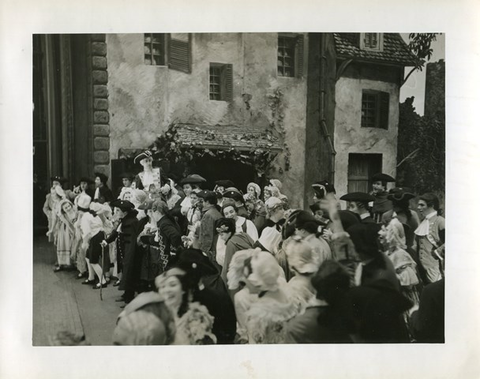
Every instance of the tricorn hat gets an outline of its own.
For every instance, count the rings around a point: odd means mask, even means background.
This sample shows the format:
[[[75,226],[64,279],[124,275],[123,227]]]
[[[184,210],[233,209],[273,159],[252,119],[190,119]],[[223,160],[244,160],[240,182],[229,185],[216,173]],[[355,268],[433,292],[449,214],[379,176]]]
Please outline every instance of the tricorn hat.
[[[153,155],[151,151],[150,150],[146,150],[138,155],[134,158],[134,163],[138,163],[142,160],[146,158],[153,158]]]
[[[198,184],[206,182],[206,179],[197,174],[192,174],[190,175],[189,175],[185,178],[181,180],[180,184]]]
[[[409,188],[403,187],[395,187],[389,191],[389,193],[387,197],[388,200],[398,201],[405,200],[409,200],[415,197],[415,195]]]
[[[353,192],[342,196],[339,200],[358,202],[364,203],[368,203],[374,201],[375,197],[367,193],[359,192]]]
[[[382,173],[377,173],[373,175],[371,179],[374,182],[378,181],[385,182],[395,182],[395,179],[392,177],[386,174]]]
[[[121,209],[123,211],[127,211],[132,210],[135,208],[134,204],[127,200],[121,200],[117,199],[111,203],[111,206],[114,207]]]

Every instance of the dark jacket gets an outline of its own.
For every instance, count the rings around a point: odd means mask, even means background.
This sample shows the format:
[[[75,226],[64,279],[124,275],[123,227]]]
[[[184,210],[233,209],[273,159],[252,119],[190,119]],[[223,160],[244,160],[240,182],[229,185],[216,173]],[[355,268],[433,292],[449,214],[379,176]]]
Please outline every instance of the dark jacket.
[[[108,202],[108,203],[114,200],[113,194],[109,187],[105,185],[101,186],[103,187],[99,187],[99,198],[97,199],[92,200],[103,204],[104,203]],[[95,188],[94,194],[96,193],[96,189]]]
[[[137,238],[139,231],[139,222],[136,217],[137,213],[136,211],[132,211],[123,218],[121,222],[121,233],[116,230],[106,239],[107,244],[116,240],[117,246],[117,258],[118,268],[122,273],[122,277],[119,289],[127,291],[134,291],[139,277],[140,262],[136,256]]]
[[[159,255],[162,272],[173,265],[176,260],[177,249],[182,245],[180,229],[177,223],[173,219],[168,216],[164,216],[157,222],[158,232],[158,237],[157,234],[140,237],[142,243],[153,246],[159,250]]]
[[[428,285],[423,289],[421,296],[419,309],[411,315],[410,321],[410,325],[413,336],[418,342],[433,343],[445,343],[445,280],[443,279]]]
[[[222,217],[216,206],[212,205],[206,205],[207,209],[203,214],[200,224],[199,233],[199,247],[201,251],[207,253],[211,253],[214,249],[215,224],[215,221]]]
[[[397,290],[386,280],[379,280],[362,286],[352,288],[346,297],[349,301],[351,316],[355,326],[353,332],[358,342],[369,343],[404,343],[409,342],[408,331],[402,314],[411,307],[412,303]]]

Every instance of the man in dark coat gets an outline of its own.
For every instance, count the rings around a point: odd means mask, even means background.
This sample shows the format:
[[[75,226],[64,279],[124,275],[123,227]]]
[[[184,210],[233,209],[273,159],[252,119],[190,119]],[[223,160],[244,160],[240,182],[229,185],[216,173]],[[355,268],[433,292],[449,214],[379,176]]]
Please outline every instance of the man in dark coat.
[[[340,200],[347,201],[347,206],[348,210],[356,214],[360,217],[362,223],[375,223],[374,219],[371,216],[369,210],[368,203],[374,201],[375,197],[366,193],[358,192],[353,192],[345,195],[340,198]]]
[[[151,211],[150,216],[153,224],[155,222],[158,228],[156,234],[143,236],[140,238],[142,243],[158,248],[160,264],[160,271],[156,274],[159,275],[173,265],[177,259],[177,250],[182,244],[180,229],[174,218],[169,212],[167,204],[162,199],[157,199],[151,206]]]
[[[217,207],[217,201],[216,192],[205,190],[200,192],[196,195],[200,198],[203,199],[202,218],[200,222],[199,235],[199,249],[211,257],[213,256],[215,236],[215,221],[223,217]]]
[[[134,206],[130,201],[116,200],[111,204],[114,209],[114,218],[120,221],[118,228],[101,244],[105,246],[116,240],[117,248],[117,256],[118,268],[122,273],[122,278],[120,283],[119,290],[125,291],[121,298],[128,304],[134,297],[136,288],[139,283],[140,269],[140,261],[136,255],[137,238],[139,231],[139,226],[137,217],[137,212],[134,208]]]

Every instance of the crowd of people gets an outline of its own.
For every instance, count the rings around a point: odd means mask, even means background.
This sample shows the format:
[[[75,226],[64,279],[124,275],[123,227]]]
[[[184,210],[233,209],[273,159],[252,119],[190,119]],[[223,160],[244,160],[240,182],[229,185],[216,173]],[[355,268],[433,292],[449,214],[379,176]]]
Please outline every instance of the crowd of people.
[[[82,177],[73,190],[63,188],[65,181],[62,177],[52,177],[52,186],[44,205],[49,227],[47,235],[56,248],[55,271],[74,270],[82,283],[100,291],[111,284],[122,292],[117,300],[121,307],[112,341],[115,345],[222,344],[444,342],[445,219],[441,215],[438,197],[430,193],[418,196],[406,187],[394,187],[387,191],[387,183],[396,181],[382,172],[372,177],[373,187],[371,193],[353,192],[337,198],[334,186],[326,180],[312,184],[314,195],[308,210],[291,209],[279,179],[271,179],[263,189],[256,183],[249,183],[245,189],[237,188],[231,180],[219,179],[212,190],[204,188],[206,180],[196,173],[179,179],[174,175],[169,175],[152,166],[152,152],[145,151],[134,159],[144,167],[138,175],[122,174],[123,187],[114,195],[104,174],[96,172],[94,180]]]

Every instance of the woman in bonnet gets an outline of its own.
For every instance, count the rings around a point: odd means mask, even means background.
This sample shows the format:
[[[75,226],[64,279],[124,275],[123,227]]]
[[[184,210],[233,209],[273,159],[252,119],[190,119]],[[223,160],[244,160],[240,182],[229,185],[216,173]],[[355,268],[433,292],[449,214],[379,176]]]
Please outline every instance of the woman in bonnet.
[[[252,303],[251,307],[246,313],[247,322],[246,322],[248,338],[250,344],[276,344],[285,342],[286,332],[286,322],[297,314],[297,310],[295,306],[292,302],[281,275],[282,270],[275,259],[270,253],[263,251],[255,251],[251,258],[246,260],[244,264],[245,276],[244,280],[250,292],[258,296],[258,300]]]

